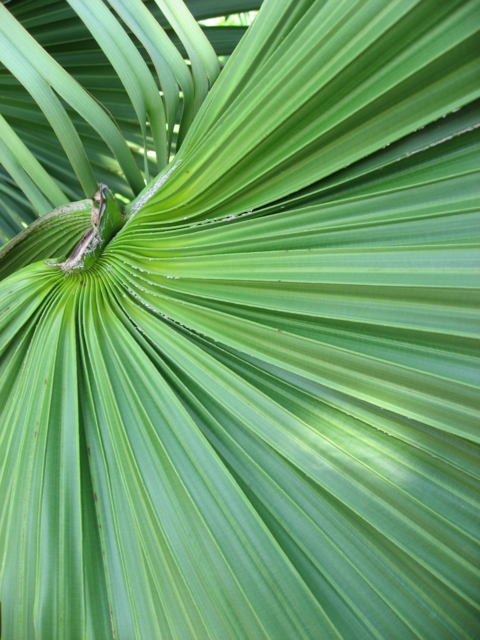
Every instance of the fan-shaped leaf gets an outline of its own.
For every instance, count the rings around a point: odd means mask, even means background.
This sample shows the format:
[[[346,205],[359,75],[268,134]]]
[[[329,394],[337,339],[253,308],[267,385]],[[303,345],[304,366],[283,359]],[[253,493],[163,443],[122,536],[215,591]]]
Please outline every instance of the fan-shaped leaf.
[[[57,231],[70,214],[46,216],[0,253],[0,269],[11,274],[0,283],[0,529],[2,621],[5,638],[261,638],[473,638],[479,635],[479,333],[479,109],[478,2],[285,2],[267,1],[209,94],[175,158],[125,209],[124,225],[91,269],[68,274],[40,262],[17,268],[62,246]],[[86,201],[71,220],[76,234],[88,215]]]

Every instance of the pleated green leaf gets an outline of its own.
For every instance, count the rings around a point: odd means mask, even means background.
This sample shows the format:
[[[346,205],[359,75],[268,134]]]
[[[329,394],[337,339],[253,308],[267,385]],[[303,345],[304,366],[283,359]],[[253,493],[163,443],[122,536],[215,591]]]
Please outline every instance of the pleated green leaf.
[[[147,117],[149,123],[159,168],[163,168],[167,161],[166,125],[164,107],[155,83],[141,55],[113,15],[105,5],[91,0],[67,0],[80,17],[99,44],[114,68],[122,82],[135,110],[142,132],[144,147],[145,176],[149,182],[149,174],[147,158]]]
[[[20,81],[27,86],[33,97],[37,101],[52,125],[69,157],[87,196],[93,196],[97,185],[84,150],[72,124],[60,102],[53,92],[52,88],[76,110],[101,136],[107,143],[115,155],[133,189],[138,190],[142,188],[143,181],[124,139],[114,124],[100,106],[35,42],[6,9],[0,6],[1,21],[0,26],[2,49],[1,59],[4,63]]]
[[[10,174],[15,178],[17,183],[23,182],[24,186],[22,188],[36,208],[39,214],[44,214],[51,210],[52,206],[60,206],[68,202],[65,195],[7,122],[0,114],[0,138],[4,155],[3,165],[9,163],[12,171],[16,175]]]
[[[44,261],[62,257],[86,233],[100,235],[104,193],[45,215],[0,251],[0,594],[3,640],[193,638],[346,639],[474,639],[480,635],[480,436],[480,297],[480,94],[479,2],[267,0],[206,98],[173,160],[120,212],[122,227],[90,269],[63,270]],[[149,50],[149,17],[128,16],[126,3],[111,3]],[[219,1],[204,3],[204,18],[216,13]]]
[[[185,4],[182,0],[155,0],[158,5],[179,37],[186,50],[191,63],[193,79],[195,87],[195,111],[199,108],[206,96],[209,88],[214,82],[220,70],[217,58],[213,49]]]
[[[53,257],[64,258],[71,253],[88,228],[91,217],[92,200],[86,200],[59,207],[35,221],[0,250],[0,280],[20,269],[39,260]]]
[[[136,0],[127,3],[123,0],[110,0],[110,3],[143,44],[148,52],[155,66],[165,100],[168,130],[168,145],[167,152],[170,153],[173,134],[179,107],[179,96],[178,85],[183,89],[185,109],[182,115],[182,129],[188,128],[193,116],[191,106],[193,102],[193,80],[180,54],[159,24],[152,17],[141,0]],[[168,51],[168,64],[165,59],[161,51]],[[180,146],[177,141],[177,149]]]
[[[0,210],[0,243],[4,243],[26,228],[28,224],[36,220],[38,213],[12,178],[1,166],[0,168],[0,201],[1,205]],[[24,177],[28,182],[22,167],[22,171],[19,170],[20,177]],[[17,163],[14,158],[13,164]]]
[[[203,80],[196,93],[190,68],[183,59],[188,53],[154,0],[125,3],[120,1],[110,3],[124,22],[123,28],[102,3],[93,3],[88,10],[85,3],[78,5],[79,11],[95,32],[98,42],[66,0],[44,3],[34,0],[14,0],[7,5],[12,15],[44,49],[42,53],[30,51],[30,60],[41,55],[40,77],[53,62],[45,57],[45,51],[91,94],[108,111],[100,119],[101,127],[87,117],[90,109],[98,110],[98,104],[87,104],[81,114],[75,110],[89,96],[67,81],[62,96],[70,100],[73,108],[64,102],[59,106],[54,94],[58,89],[58,67],[53,97],[38,77],[36,95],[49,116],[48,120],[28,93],[9,71],[0,64],[0,113],[16,135],[51,177],[50,187],[65,194],[63,202],[76,200],[94,193],[98,183],[105,182],[124,199],[130,200],[144,185],[138,182],[138,168],[149,181],[180,146],[206,93]],[[58,200],[47,203],[38,189],[4,152],[1,160],[7,163],[16,178],[0,169],[0,244],[12,237],[37,216],[60,204]],[[226,26],[217,18],[214,26],[202,27],[207,39],[193,22],[194,39],[189,46],[190,52],[199,49],[213,82],[219,68],[208,41],[210,41],[217,55],[229,56],[245,32],[245,26]],[[225,5],[218,2],[200,3],[188,0],[186,4],[196,18],[202,19],[225,14]],[[229,13],[259,8],[262,0],[234,0],[227,5]],[[129,149],[126,156],[118,135],[104,119],[109,115],[120,129]],[[21,45],[26,36],[17,34],[12,43],[22,48],[21,55],[14,54],[17,67],[26,47],[31,50],[31,42]],[[155,75],[159,78],[160,96],[155,85]],[[162,113],[163,104],[168,125],[167,130]],[[133,155],[135,167],[128,158],[129,150]],[[28,193],[33,206],[21,192]],[[207,76],[200,62],[202,78]],[[80,184],[77,174],[82,178],[85,189]],[[14,186],[19,179],[21,191]]]
[[[176,157],[182,160],[182,168],[146,205],[142,199],[142,219],[155,218],[159,209],[166,219],[198,216],[208,209],[210,215],[230,215],[264,204],[302,188],[350,164],[478,97],[480,89],[476,79],[480,70],[478,52],[479,6],[477,2],[452,3],[437,12],[429,2],[386,3],[373,1],[366,3],[353,3],[349,12],[341,3],[336,11],[330,12],[329,5],[304,7],[302,18],[292,31],[280,41],[262,66],[245,69],[241,49],[248,46],[250,32],[244,39],[238,53],[210,94],[205,109],[190,131],[186,146]],[[250,74],[237,97],[226,87],[227,103],[221,89]],[[255,49],[261,47],[261,39],[253,39],[255,28],[262,29],[262,12],[252,28],[253,51],[249,56],[253,66]],[[371,20],[372,13],[376,16],[380,5],[384,7],[377,20]],[[218,106],[215,98],[217,93],[221,95]],[[318,46],[322,37],[325,46]]]

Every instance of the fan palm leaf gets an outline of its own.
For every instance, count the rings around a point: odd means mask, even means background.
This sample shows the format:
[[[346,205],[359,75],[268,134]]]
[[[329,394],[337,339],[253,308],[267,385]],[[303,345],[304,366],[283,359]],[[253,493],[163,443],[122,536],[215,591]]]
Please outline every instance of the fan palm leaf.
[[[15,88],[2,104],[0,159],[5,168],[0,197],[4,235],[22,213],[40,217],[0,251],[0,526],[2,638],[348,638],[473,638],[479,635],[479,296],[480,2],[266,0],[217,79],[218,63],[204,35],[181,1],[157,2],[190,56],[189,78],[161,34],[168,25],[151,1],[129,14],[130,3],[112,0],[117,17],[103,3],[31,1],[0,8],[0,44],[4,63],[32,95],[48,96],[39,104],[48,120],[54,101],[76,133],[58,132],[66,153],[50,171],[48,145],[59,146],[35,103],[5,70],[1,81]],[[63,28],[49,28],[49,15],[78,24],[72,6],[98,42],[82,31],[105,64],[106,84],[122,95],[115,121],[58,63],[66,51],[46,52]],[[46,41],[27,35],[23,4],[36,8]],[[187,3],[196,18],[223,15],[225,2]],[[29,127],[25,116],[8,110],[19,100],[39,119]],[[105,161],[105,178],[98,178],[112,134],[119,146]],[[256,3],[232,2],[231,12],[254,9]],[[86,166],[74,164],[68,143],[82,155]],[[103,183],[95,197],[86,174]],[[150,113],[163,120],[154,134]],[[163,94],[154,97],[155,72]],[[89,117],[95,134],[77,116]],[[120,17],[128,27],[119,38]],[[83,235],[73,257],[63,262]]]

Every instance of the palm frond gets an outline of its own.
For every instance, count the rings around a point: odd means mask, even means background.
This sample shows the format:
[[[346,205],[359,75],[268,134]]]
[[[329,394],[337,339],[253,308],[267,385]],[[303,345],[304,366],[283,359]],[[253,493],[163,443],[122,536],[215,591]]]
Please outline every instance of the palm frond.
[[[91,268],[65,272],[42,261],[64,254],[89,224],[91,201],[82,201],[74,215],[61,208],[39,220],[0,252],[0,546],[2,622],[4,638],[346,638],[476,638],[479,634],[479,340],[480,78],[479,2],[267,0],[213,85],[170,163],[124,207],[123,226]],[[148,50],[157,27],[149,31],[147,14],[127,15],[128,4],[121,2],[122,17]],[[220,2],[197,3],[190,8],[204,6],[205,16],[216,15]],[[235,3],[239,11],[254,8],[247,1]],[[190,45],[198,29],[184,35]]]
[[[122,27],[113,12],[102,3],[93,2],[86,17],[87,4],[81,3],[84,17],[97,36],[98,41],[66,0],[45,3],[15,0],[8,4],[8,10],[36,41],[37,45],[16,25],[5,19],[5,37],[11,31],[11,42],[4,42],[4,48],[20,47],[20,53],[15,48],[12,65],[28,66],[32,75],[31,61],[38,58],[37,97],[47,110],[44,114],[35,101],[10,71],[0,66],[0,113],[70,201],[92,196],[100,182],[106,182],[114,192],[129,200],[154,176],[181,144],[206,93],[201,87],[208,84],[207,75],[195,67],[205,78],[197,87],[182,56],[189,55],[155,2],[111,2],[111,6],[125,23]],[[14,197],[4,195],[0,221],[0,241],[11,238],[35,217],[36,206],[32,207],[0,166],[1,190],[13,191]],[[246,29],[221,26],[207,29],[220,56],[230,55]],[[206,4],[190,2],[190,8],[198,19],[221,15],[226,6],[218,1]],[[207,39],[196,31],[195,47],[200,46],[213,83],[212,59],[218,64]],[[229,12],[259,8],[260,0],[247,2],[236,0],[228,5]],[[48,89],[42,79],[47,68],[51,68],[55,81],[53,91]],[[67,84],[68,90],[58,102],[59,77]],[[17,171],[14,179],[23,178],[22,189],[28,188],[23,173]],[[150,104],[151,118],[143,110],[143,102]],[[37,195],[36,200],[44,213],[46,203]],[[164,108],[168,124],[167,131],[161,115]],[[141,89],[135,76],[142,72]],[[155,82],[162,91],[161,99],[155,88]],[[62,73],[55,61],[69,74]],[[134,73],[129,60],[136,63]],[[86,108],[78,112],[80,103]],[[72,78],[84,87],[84,92]],[[121,82],[127,82],[128,92]]]

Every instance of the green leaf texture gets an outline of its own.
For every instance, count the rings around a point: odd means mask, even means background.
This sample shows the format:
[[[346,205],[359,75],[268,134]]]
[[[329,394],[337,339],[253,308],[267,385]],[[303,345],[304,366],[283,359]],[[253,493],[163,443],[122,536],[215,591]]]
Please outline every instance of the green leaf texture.
[[[188,54],[155,1],[112,0],[108,7],[102,2],[68,4],[67,0],[13,0],[5,7],[44,50],[39,50],[17,26],[15,32],[3,9],[0,22],[4,29],[0,42],[5,57],[10,51],[10,68],[18,77],[0,63],[0,115],[7,124],[1,126],[0,140],[5,144],[5,129],[10,126],[22,145],[23,165],[19,168],[2,145],[0,149],[0,244],[13,237],[38,216],[65,202],[92,196],[100,182],[108,183],[111,190],[130,200],[144,187],[143,175],[147,181],[164,167],[169,157],[179,148],[205,96],[209,81],[201,61],[207,68],[211,84],[219,67],[209,40],[217,55],[229,56],[245,32],[245,27],[204,27],[204,37],[194,19],[187,36],[195,42],[188,48],[193,57],[199,49],[202,60],[194,65],[198,83],[194,85],[191,69],[184,61]],[[196,19],[202,19],[259,8],[262,0],[201,1],[187,0],[186,5]],[[34,160],[36,176],[42,170],[50,175],[39,184],[30,174]],[[20,83],[21,79],[28,84],[28,89]]]
[[[36,220],[20,233],[0,250],[0,280],[13,273],[22,267],[42,259],[56,257],[65,257],[71,253],[83,235],[90,225],[92,200],[86,200],[61,206]]]
[[[0,524],[2,639],[211,639],[473,639],[480,635],[479,309],[480,161],[479,2],[341,2],[268,0],[209,94],[174,160],[126,209],[130,218],[91,270],[68,275],[37,261],[42,241],[32,232],[0,264],[11,273],[0,284]],[[52,257],[60,255],[62,238],[52,234]],[[85,219],[87,203],[71,224]]]

